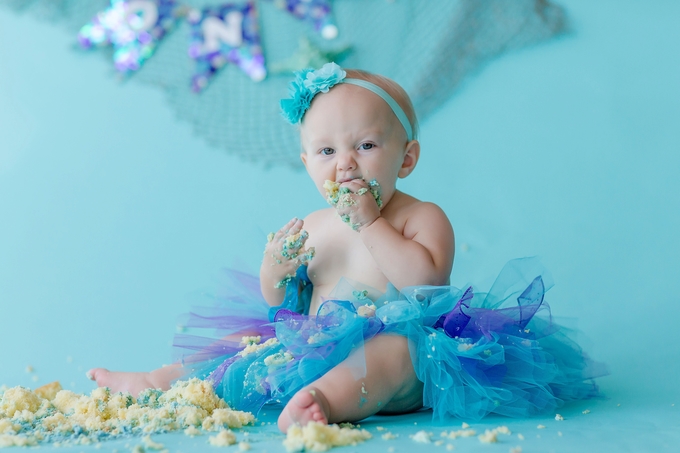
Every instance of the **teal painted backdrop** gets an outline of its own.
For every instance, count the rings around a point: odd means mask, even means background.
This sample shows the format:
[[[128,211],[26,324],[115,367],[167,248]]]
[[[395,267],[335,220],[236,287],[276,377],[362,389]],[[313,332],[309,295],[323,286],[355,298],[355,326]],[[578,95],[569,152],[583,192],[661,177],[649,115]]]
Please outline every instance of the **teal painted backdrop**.
[[[489,449],[502,452],[517,443],[527,451],[596,451],[610,446],[617,451],[674,451],[680,441],[680,302],[680,178],[680,28],[680,4],[673,1],[640,2],[563,0],[573,28],[567,36],[497,59],[465,84],[461,91],[422,125],[422,158],[415,173],[400,184],[404,191],[441,205],[455,226],[458,250],[451,282],[488,284],[509,258],[539,254],[557,281],[548,298],[556,316],[568,318],[583,331],[593,355],[609,364],[611,375],[599,381],[606,398],[565,408],[566,421],[544,420],[549,429],[535,433],[536,420],[489,419],[479,426],[505,424],[526,434],[524,444],[516,438]],[[142,371],[168,362],[177,316],[187,310],[195,294],[218,287],[220,268],[234,265],[257,271],[266,233],[325,204],[303,172],[280,168],[264,170],[209,147],[173,116],[158,89],[112,78],[110,64],[105,58],[70,51],[75,39],[56,27],[0,9],[0,384],[36,386],[55,380],[79,392],[93,387],[83,374],[92,366]],[[413,419],[427,425],[425,415],[384,419],[405,437],[414,431]],[[261,429],[261,446],[273,451],[280,446],[274,430]],[[194,449],[182,437],[168,435],[166,441],[175,449]],[[360,448],[368,450],[389,445],[378,438]],[[484,447],[474,439],[458,448],[468,451]]]

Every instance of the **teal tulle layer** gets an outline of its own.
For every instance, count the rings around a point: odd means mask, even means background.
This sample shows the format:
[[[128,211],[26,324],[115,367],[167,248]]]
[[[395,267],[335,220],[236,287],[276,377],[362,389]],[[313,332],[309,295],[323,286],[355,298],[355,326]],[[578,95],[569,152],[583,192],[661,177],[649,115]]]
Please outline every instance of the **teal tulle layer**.
[[[186,327],[212,329],[211,336],[177,335],[175,341],[177,357],[192,374],[212,382],[216,390],[232,407],[257,413],[268,402],[286,402],[298,391],[338,365],[351,367],[358,379],[364,371],[361,354],[352,354],[377,335],[401,335],[408,338],[412,361],[416,375],[424,384],[423,405],[432,409],[434,419],[454,418],[476,420],[493,413],[520,418],[550,412],[569,401],[595,396],[599,392],[593,379],[606,374],[605,366],[591,360],[572,338],[572,332],[554,322],[544,295],[548,287],[544,270],[535,258],[524,258],[508,262],[488,292],[478,292],[472,287],[467,288],[420,286],[405,288],[400,292],[392,287],[378,299],[366,299],[365,287],[343,280],[333,293],[335,299],[324,302],[315,316],[307,315],[312,288],[303,266],[287,287],[286,299],[280,307],[269,307],[261,296],[257,278],[235,271],[227,271],[228,282],[222,295],[214,296],[212,306],[193,309],[185,323]],[[241,336],[261,336],[260,347],[247,354],[242,352]]]

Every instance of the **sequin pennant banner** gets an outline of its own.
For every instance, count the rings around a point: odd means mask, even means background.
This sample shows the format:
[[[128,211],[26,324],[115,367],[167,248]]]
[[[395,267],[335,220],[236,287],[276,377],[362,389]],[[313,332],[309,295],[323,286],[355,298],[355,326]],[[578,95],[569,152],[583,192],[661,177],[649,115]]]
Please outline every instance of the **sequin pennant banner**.
[[[191,41],[188,52],[190,57],[196,62],[196,70],[191,82],[192,91],[201,92],[208,84],[211,78],[227,63],[235,64],[254,81],[262,81],[267,75],[258,24],[257,9],[252,1],[245,4],[225,4],[214,7],[207,7],[201,10],[192,10],[188,15],[187,19],[191,26]]]
[[[288,11],[292,15],[299,19],[311,23],[316,31],[320,33],[323,38],[330,40],[335,39],[338,35],[338,29],[332,19],[331,10],[331,5],[329,0],[273,0],[274,5],[280,9]]]
[[[154,52],[158,44],[168,32],[175,26],[177,19],[175,15],[177,5],[175,0],[111,0],[111,6],[99,13],[87,24],[80,29],[78,36],[78,41],[82,47],[88,49],[98,47],[113,46],[114,50],[113,56],[115,68],[120,72],[126,74],[139,70],[142,65]]]

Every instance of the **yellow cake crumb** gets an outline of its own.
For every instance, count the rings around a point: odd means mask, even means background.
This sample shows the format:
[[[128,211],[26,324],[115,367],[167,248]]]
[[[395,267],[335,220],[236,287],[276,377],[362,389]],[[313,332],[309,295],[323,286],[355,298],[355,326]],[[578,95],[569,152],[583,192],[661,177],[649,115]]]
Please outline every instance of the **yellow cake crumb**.
[[[466,429],[470,428],[470,425],[464,422],[463,422],[461,426],[462,429]]]
[[[484,433],[479,435],[478,438],[480,442],[485,443],[496,443],[498,442],[497,433],[495,430],[490,430],[486,429]]]
[[[556,414],[555,416],[555,420],[558,421],[563,421],[564,419],[564,417],[560,414]]]
[[[434,442],[434,445],[437,446],[441,446],[444,442],[443,440],[438,440]]]
[[[371,434],[364,429],[341,428],[339,425],[326,425],[312,421],[304,427],[296,425],[291,426],[288,430],[287,436],[283,443],[288,452],[294,452],[309,451],[322,452],[334,447],[350,445],[355,445],[371,438]]]
[[[446,449],[449,451],[453,451],[455,449],[454,445],[450,444],[447,444]]]
[[[498,433],[506,435],[511,435],[512,433],[508,427],[503,425],[496,428],[495,429]]]
[[[11,447],[15,446],[20,447],[37,446],[38,440],[33,436],[14,435],[10,434],[11,435],[0,435],[0,448]]]
[[[258,344],[261,342],[261,336],[257,335],[259,336],[243,336],[240,341],[240,345],[246,346]]]
[[[149,435],[142,437],[142,441],[147,449],[156,450],[162,450],[164,449],[164,445],[160,443],[156,442],[151,439],[150,435]]]
[[[537,424],[537,429],[544,429],[547,427],[541,424],[539,424],[538,426]]]
[[[231,410],[223,400],[215,394],[211,383],[194,378],[186,381],[178,381],[166,392],[150,389],[142,391],[137,399],[126,393],[112,393],[106,388],[95,388],[89,395],[79,394],[66,390],[58,390],[58,384],[52,383],[34,392],[22,387],[7,389],[0,396],[0,443],[4,446],[30,446],[42,442],[67,443],[73,445],[88,445],[106,438],[113,438],[131,434],[146,434],[187,429],[187,435],[198,433],[197,427],[208,421],[210,428],[219,429],[238,427],[255,422],[253,414]],[[147,448],[153,449],[150,443]]]
[[[202,422],[201,427],[206,431],[218,431],[227,428],[240,428],[245,425],[253,424],[255,420],[253,414],[245,412],[236,411],[226,408],[213,410],[212,415],[205,418]]]
[[[5,434],[15,434],[14,426],[9,419],[0,419],[0,435]]]
[[[287,352],[280,352],[267,356],[264,360],[264,365],[275,367],[280,366],[292,361],[294,358],[290,353],[286,351]]]
[[[331,338],[330,336],[322,332],[318,332],[314,334],[309,336],[307,340],[308,344],[314,344],[322,342]]]
[[[369,318],[375,316],[376,306],[373,304],[369,304],[367,305],[362,305],[357,308],[357,314],[362,317]]]
[[[275,338],[271,338],[263,343],[259,343],[259,339],[257,343],[247,343],[244,349],[236,353],[240,356],[244,357],[248,355],[270,347],[279,344],[278,340]],[[259,336],[257,337],[243,337],[246,338],[260,338]]]
[[[587,409],[583,411],[582,410],[582,414],[583,414],[585,415],[590,413],[590,411],[591,410]]]
[[[525,439],[523,435],[520,433],[518,433],[517,436],[519,440],[523,440]]]
[[[48,400],[53,400],[57,393],[62,390],[62,387],[58,381],[54,381],[54,382],[44,385],[35,389],[34,393],[41,398]]]
[[[221,430],[217,435],[209,437],[209,443],[214,446],[220,447],[224,447],[232,445],[236,443],[236,436],[232,431],[228,430]]]
[[[509,453],[522,453],[522,449],[521,446],[515,446],[517,447],[510,448]]]
[[[188,436],[193,437],[201,435],[202,433],[199,429],[194,426],[189,426],[184,430],[184,434]]]
[[[251,446],[249,442],[243,441],[241,442],[240,442],[238,446],[240,451],[247,451],[251,449]]]
[[[376,429],[378,431],[384,431],[386,428],[382,426],[377,426]]]
[[[451,439],[455,439],[459,437],[472,437],[476,435],[477,435],[476,431],[471,429],[460,429],[462,430],[453,431],[449,432],[448,437]]]
[[[381,436],[383,440],[392,440],[397,438],[399,436],[397,435],[396,435],[391,432],[389,432],[382,434],[382,436]]]
[[[34,370],[33,366],[30,365],[26,366],[26,370],[25,368],[26,373],[33,373],[34,371]]]
[[[431,434],[424,430],[420,430],[415,434],[410,436],[413,440],[413,441],[421,443],[431,443]]]

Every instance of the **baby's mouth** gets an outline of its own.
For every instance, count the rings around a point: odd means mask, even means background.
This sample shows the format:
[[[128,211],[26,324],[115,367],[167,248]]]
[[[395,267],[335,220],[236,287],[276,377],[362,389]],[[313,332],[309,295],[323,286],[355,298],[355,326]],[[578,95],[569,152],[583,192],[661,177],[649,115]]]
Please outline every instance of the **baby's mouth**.
[[[357,180],[363,180],[363,178],[359,176],[358,177],[346,178],[340,179],[336,181],[339,184],[343,184],[343,183],[352,181]]]

